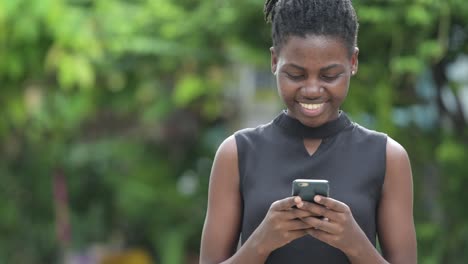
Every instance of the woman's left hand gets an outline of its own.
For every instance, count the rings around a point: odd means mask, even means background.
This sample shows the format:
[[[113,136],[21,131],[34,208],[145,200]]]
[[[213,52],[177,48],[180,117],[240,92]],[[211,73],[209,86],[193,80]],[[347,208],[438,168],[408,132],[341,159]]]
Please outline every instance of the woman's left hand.
[[[300,219],[312,227],[308,231],[309,234],[319,240],[343,251],[347,255],[355,255],[359,249],[360,245],[365,245],[365,243],[360,243],[358,242],[368,240],[366,236],[355,220],[348,205],[344,203],[331,198],[317,195],[314,200],[317,204],[306,202],[304,202],[300,209],[310,212],[323,217],[324,218],[310,217]]]

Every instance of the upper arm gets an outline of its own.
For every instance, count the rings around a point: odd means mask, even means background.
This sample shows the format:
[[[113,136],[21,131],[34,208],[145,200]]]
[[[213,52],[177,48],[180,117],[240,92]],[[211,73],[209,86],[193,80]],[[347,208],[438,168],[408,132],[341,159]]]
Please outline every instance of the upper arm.
[[[200,263],[219,263],[227,259],[234,254],[237,246],[240,232],[240,228],[242,209],[242,203],[239,188],[239,175],[237,151],[236,141],[234,136],[229,136],[220,146],[216,154],[211,173],[209,186],[207,211],[202,236],[200,258]]]
[[[411,167],[408,156],[404,148],[393,139],[388,137],[386,155],[386,171],[378,213],[378,233],[383,255],[388,262],[393,263],[417,263],[417,254],[416,237],[413,216],[413,187]]]

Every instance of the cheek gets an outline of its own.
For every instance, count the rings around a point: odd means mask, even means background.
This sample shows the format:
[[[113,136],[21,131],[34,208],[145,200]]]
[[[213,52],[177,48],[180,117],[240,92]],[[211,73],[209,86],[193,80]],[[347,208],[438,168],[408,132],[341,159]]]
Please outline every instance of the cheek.
[[[284,88],[279,85],[278,86],[278,93],[281,99],[282,99],[286,104],[288,100],[289,102],[289,98],[290,96],[284,89]]]
[[[287,100],[288,97],[290,97],[290,92],[288,92],[288,86],[287,81],[283,80],[282,79],[277,77],[277,87],[278,93],[281,97],[283,100]]]
[[[333,88],[335,89],[332,89],[333,93],[332,91],[333,96],[337,102],[338,101],[341,104],[346,98],[348,93],[349,87],[349,82],[346,82],[341,83]]]
[[[281,95],[288,97],[294,97],[294,93],[295,93],[299,86],[296,84],[286,79],[282,78],[278,78],[277,81],[278,90]]]

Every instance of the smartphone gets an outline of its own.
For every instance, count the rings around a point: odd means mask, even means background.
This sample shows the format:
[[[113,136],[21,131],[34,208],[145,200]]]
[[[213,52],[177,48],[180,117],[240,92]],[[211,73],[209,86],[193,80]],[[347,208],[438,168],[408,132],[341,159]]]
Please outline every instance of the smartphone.
[[[303,201],[314,202],[315,195],[319,195],[327,197],[329,196],[329,182],[326,180],[299,179],[298,179],[295,179],[292,184],[292,196],[300,196]]]

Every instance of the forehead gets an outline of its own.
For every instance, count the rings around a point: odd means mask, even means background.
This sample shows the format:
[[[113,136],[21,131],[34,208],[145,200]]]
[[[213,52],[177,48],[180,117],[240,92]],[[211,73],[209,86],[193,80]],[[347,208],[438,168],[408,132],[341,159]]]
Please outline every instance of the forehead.
[[[280,60],[282,60],[286,63],[294,63],[304,65],[312,63],[319,64],[324,64],[335,63],[344,64],[349,61],[348,51],[346,47],[340,39],[333,37],[325,36],[307,35],[306,37],[292,36],[284,43],[279,54]]]

